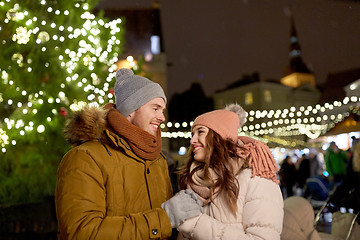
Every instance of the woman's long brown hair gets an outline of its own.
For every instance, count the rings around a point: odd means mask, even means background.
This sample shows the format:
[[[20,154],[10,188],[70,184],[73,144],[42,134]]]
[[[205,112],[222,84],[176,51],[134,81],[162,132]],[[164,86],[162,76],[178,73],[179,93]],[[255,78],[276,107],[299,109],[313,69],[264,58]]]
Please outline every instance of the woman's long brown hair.
[[[205,139],[206,143],[206,156],[204,162],[199,162],[198,166],[190,172],[190,167],[195,160],[194,158],[194,154],[191,149],[190,157],[186,165],[185,165],[178,171],[179,177],[179,183],[180,189],[186,189],[187,185],[191,183],[194,183],[192,179],[193,174],[198,170],[204,168],[204,172],[205,180],[210,187],[210,199],[213,203],[213,194],[215,189],[219,187],[219,192],[225,191],[228,205],[232,213],[236,216],[237,206],[237,200],[239,192],[239,184],[235,176],[238,172],[234,171],[232,161],[237,161],[238,157],[236,155],[236,144],[229,140],[225,140],[218,134],[210,129]],[[215,171],[216,175],[218,176],[218,180],[215,183],[210,177],[209,168]],[[245,162],[243,166],[244,167],[248,166]]]

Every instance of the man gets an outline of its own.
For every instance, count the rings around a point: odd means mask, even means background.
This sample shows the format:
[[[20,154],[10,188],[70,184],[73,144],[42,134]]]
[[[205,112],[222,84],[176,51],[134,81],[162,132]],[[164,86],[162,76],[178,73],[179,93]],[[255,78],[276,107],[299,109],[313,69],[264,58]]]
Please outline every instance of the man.
[[[330,190],[333,190],[333,188],[341,183],[346,174],[346,168],[349,156],[348,157],[348,153],[338,148],[338,147],[335,142],[331,142],[329,147],[325,153],[324,159],[325,157],[326,171],[328,172],[329,176]]]
[[[70,143],[75,146],[63,157],[58,170],[58,178],[55,195],[56,210],[58,222],[58,235],[59,239],[159,239],[170,238],[172,231],[171,223],[165,211],[161,208],[161,204],[169,199],[173,195],[166,161],[164,156],[161,152],[161,135],[159,126],[165,119],[163,112],[166,106],[166,97],[160,85],[140,76],[134,75],[130,69],[119,69],[116,74],[115,95],[117,105],[107,104],[104,109],[94,108],[86,108],[76,113],[65,128],[65,135]]]

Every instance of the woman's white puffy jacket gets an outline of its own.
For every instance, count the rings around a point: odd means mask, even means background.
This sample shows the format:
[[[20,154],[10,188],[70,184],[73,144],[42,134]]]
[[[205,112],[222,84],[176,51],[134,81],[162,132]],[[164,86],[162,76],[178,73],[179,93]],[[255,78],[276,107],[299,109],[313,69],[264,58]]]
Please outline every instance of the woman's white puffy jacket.
[[[196,217],[189,219],[178,227],[179,232],[178,239],[214,240],[218,239],[225,240],[240,239],[244,240],[249,239],[264,239],[275,240],[280,239],[283,223],[283,200],[279,185],[271,180],[256,176],[251,178],[251,169],[243,169],[236,177],[239,183],[240,187],[237,203],[238,208],[236,217],[232,214],[227,205],[224,192],[220,193],[214,200],[215,204],[211,203],[204,206],[204,213]]]

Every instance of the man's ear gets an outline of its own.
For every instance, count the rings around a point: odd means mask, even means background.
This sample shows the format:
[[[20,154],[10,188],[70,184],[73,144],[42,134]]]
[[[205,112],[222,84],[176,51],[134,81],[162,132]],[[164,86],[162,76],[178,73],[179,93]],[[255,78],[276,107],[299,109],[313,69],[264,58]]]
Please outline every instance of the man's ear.
[[[129,114],[126,118],[127,118],[129,122],[132,122],[132,120],[135,114],[135,112],[133,112]]]

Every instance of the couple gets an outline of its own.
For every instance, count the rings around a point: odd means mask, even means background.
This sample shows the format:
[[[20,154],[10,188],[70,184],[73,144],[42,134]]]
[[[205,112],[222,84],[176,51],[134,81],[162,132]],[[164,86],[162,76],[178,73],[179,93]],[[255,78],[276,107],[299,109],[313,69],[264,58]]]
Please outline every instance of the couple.
[[[239,105],[233,104],[223,110],[217,110],[206,113],[196,118],[192,127],[191,154],[188,163],[180,171],[180,185],[182,190],[173,197],[165,158],[161,151],[161,136],[159,124],[165,120],[163,112],[166,106],[166,97],[160,86],[143,77],[137,76],[129,69],[119,69],[116,75],[117,80],[115,86],[116,105],[107,104],[104,109],[90,108],[77,112],[66,126],[65,134],[70,143],[75,146],[64,157],[60,163],[55,198],[59,232],[58,239],[166,239],[172,237],[172,229],[178,228],[178,239],[280,239],[283,222],[283,200],[276,178],[277,166],[267,146],[259,141],[246,137],[238,137],[238,129],[245,121],[246,113]]]

